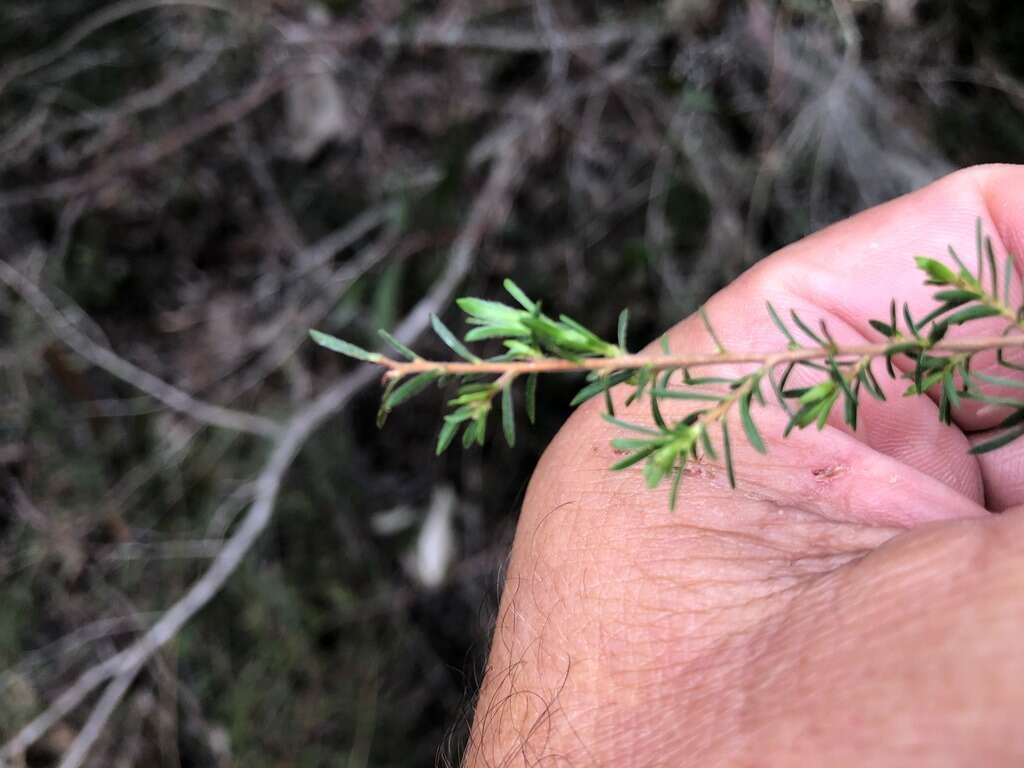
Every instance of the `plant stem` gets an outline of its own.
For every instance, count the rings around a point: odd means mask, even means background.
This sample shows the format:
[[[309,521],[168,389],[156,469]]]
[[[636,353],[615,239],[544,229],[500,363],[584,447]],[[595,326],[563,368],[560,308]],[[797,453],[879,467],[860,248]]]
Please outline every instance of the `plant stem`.
[[[477,362],[417,360],[401,361],[382,356],[376,363],[387,368],[386,378],[391,379],[428,371],[439,371],[448,375],[483,374],[499,374],[512,376],[534,373],[567,373],[585,371],[613,371],[649,368],[656,371],[679,368],[701,367],[722,364],[759,363],[766,370],[782,364],[836,357],[857,357],[871,359],[888,355],[890,347],[898,346],[892,342],[835,348],[825,347],[803,348],[778,352],[728,352],[690,355],[627,355],[616,357],[569,360],[548,357],[517,361],[481,361]],[[983,337],[954,340],[944,340],[933,345],[921,339],[921,349],[933,352],[972,353],[991,349],[1024,347],[1024,335]]]

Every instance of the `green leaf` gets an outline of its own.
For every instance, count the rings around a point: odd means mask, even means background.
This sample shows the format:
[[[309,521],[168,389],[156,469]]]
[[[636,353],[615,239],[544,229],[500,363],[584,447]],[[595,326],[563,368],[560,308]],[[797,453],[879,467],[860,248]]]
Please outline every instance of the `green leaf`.
[[[655,436],[660,436],[663,434],[655,429],[646,426],[624,421],[608,414],[602,414],[603,419],[611,424],[615,425],[634,432]]]
[[[418,355],[384,329],[379,329],[378,334],[390,345],[403,356],[412,361],[419,359]]]
[[[628,354],[627,339],[627,335],[629,319],[629,313],[628,309],[623,309],[618,318],[617,336],[619,348],[623,354]]]
[[[679,489],[684,472],[684,466],[680,466],[675,471],[672,482],[670,493],[669,505],[670,511],[675,511],[677,505]]]
[[[978,305],[961,310],[947,318],[946,321],[949,325],[960,325],[973,320],[1000,315],[1001,311],[997,308],[983,305]]]
[[[476,430],[478,422],[476,421],[471,421],[466,426],[462,435],[462,446],[464,450],[470,448],[476,439]]]
[[[644,467],[643,473],[647,487],[651,489],[655,488],[663,477],[666,471],[657,460],[657,451],[650,458]],[[666,449],[663,448],[658,451]]]
[[[614,471],[620,471],[636,464],[650,456],[657,448],[655,444],[650,446],[627,457],[612,465],[611,469]]]
[[[725,352],[725,348],[721,341],[714,330],[706,313],[704,306],[701,306],[698,311],[701,320],[706,329],[713,341],[716,347],[716,351],[720,353]]]
[[[735,489],[736,485],[735,478],[728,427],[726,422],[722,420],[721,425],[723,446],[724,460],[726,466],[729,483],[731,488]]]
[[[531,335],[528,329],[516,326],[499,326],[490,325],[473,328],[464,335],[465,342],[474,342],[494,338],[519,338],[528,337]]]
[[[915,260],[919,268],[926,273],[930,281],[936,284],[945,285],[955,284],[957,280],[956,274],[948,267],[942,263],[928,257],[918,256]]]
[[[710,459],[714,461],[717,460],[717,455],[711,440],[707,429],[702,427],[699,430],[700,439],[705,455]]]
[[[651,395],[660,398],[686,400],[720,402],[724,400],[726,396],[711,393],[699,392],[688,390],[678,390],[670,389],[668,390],[655,388],[651,390]]]
[[[626,381],[632,376],[632,371],[618,371],[608,375],[604,375],[599,377],[579,391],[570,403],[570,407],[574,407],[609,388]]]
[[[994,385],[1020,389],[1024,389],[1024,381],[989,375],[978,372],[974,372],[973,376],[986,382]]]
[[[315,330],[309,330],[310,336],[315,343],[330,350],[360,361],[376,363],[382,360],[383,356],[378,353],[370,352],[358,346],[328,334]]]
[[[507,325],[514,326],[518,324],[522,311],[499,302],[470,297],[464,297],[456,300],[457,305],[467,314],[491,324],[498,325]]]
[[[933,298],[938,301],[945,303],[953,303],[960,304],[979,299],[978,294],[960,289],[939,291],[934,294]]]
[[[895,331],[894,327],[877,320],[871,319],[869,322],[870,326],[880,333],[884,336],[889,337],[893,335]]]
[[[505,437],[507,444],[512,448],[515,444],[515,431],[514,408],[512,397],[511,384],[504,386],[502,393],[502,424]]]
[[[800,404],[811,404],[815,402],[820,401],[834,393],[836,388],[835,382],[830,379],[814,386],[805,391],[799,398]]]
[[[439,378],[442,374],[437,371],[428,371],[414,376],[402,383],[389,394],[383,402],[385,410],[389,411],[423,391],[432,382]]]
[[[652,414],[652,418],[657,426],[663,431],[669,431],[669,428],[661,412],[658,402],[658,398],[655,394],[655,391],[652,387],[652,392],[650,397],[650,401]]]
[[[780,318],[773,306],[770,302],[766,302],[768,312],[773,323],[786,338],[792,346],[800,346]]]
[[[795,310],[791,310],[791,316],[794,322],[801,331],[816,343],[819,347],[826,347],[829,345],[822,339],[804,323]]]
[[[481,360],[471,352],[455,336],[440,319],[437,315],[431,313],[431,324],[436,334],[457,354],[464,359],[470,362],[478,362]]]
[[[617,450],[632,452],[640,450],[645,450],[653,445],[658,447],[656,442],[649,439],[625,438],[614,438],[611,442],[611,446]]]
[[[990,452],[998,449],[1016,440],[1024,434],[1024,424],[1018,427],[1002,433],[994,439],[973,446],[968,453],[976,455]]]
[[[506,291],[519,303],[528,311],[533,312],[537,310],[537,305],[525,295],[525,293],[510,279],[505,279],[503,285]]]
[[[455,421],[451,421],[446,419],[443,423],[440,431],[436,447],[436,455],[440,455],[449,447],[460,427],[461,422]]]
[[[740,399],[740,412],[742,424],[748,440],[752,446],[761,454],[767,453],[765,446],[751,416],[750,410],[751,398],[749,394]]]
[[[533,425],[536,421],[536,398],[538,374],[532,373],[527,376],[525,392],[526,406],[526,411],[529,422]]]
[[[818,404],[819,411],[816,424],[817,429],[820,431],[824,428],[831,410],[839,395],[837,390],[829,397]]]
[[[999,293],[998,286],[998,274],[993,246],[991,238],[985,237],[985,249],[986,255],[990,269],[991,291],[992,296],[998,298]]]
[[[918,328],[920,327],[918,323],[915,322],[911,314],[908,303],[903,303],[903,316],[907,326],[913,336],[919,338]]]

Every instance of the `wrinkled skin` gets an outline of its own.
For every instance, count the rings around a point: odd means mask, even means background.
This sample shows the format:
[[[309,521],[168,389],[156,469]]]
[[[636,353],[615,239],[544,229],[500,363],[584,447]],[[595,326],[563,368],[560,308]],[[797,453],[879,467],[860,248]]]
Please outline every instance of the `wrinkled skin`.
[[[579,765],[649,766],[922,765],[1024,765],[1024,513],[1024,440],[978,458],[966,452],[1002,416],[964,407],[951,428],[939,425],[934,399],[899,397],[907,383],[890,381],[878,366],[888,403],[862,398],[861,425],[854,435],[839,422],[780,439],[784,418],[775,407],[755,412],[769,448],[765,457],[746,446],[739,423],[732,429],[739,488],[731,491],[721,465],[707,460],[686,471],[678,510],[669,513],[666,488],[645,490],[639,466],[616,474],[607,469],[617,459],[608,442],[620,431],[600,419],[601,403],[592,402],[575,413],[546,452],[532,479],[515,539],[489,664],[478,703],[468,766]],[[990,166],[964,171],[807,238],[760,263],[710,300],[706,309],[726,347],[737,350],[778,350],[781,338],[764,313],[765,299],[781,310],[796,308],[807,320],[825,319],[839,342],[879,341],[867,320],[887,317],[889,298],[906,299],[919,317],[934,304],[911,257],[919,254],[942,258],[951,243],[973,265],[975,220],[980,216],[999,253],[1024,253],[1024,167]],[[699,319],[691,317],[670,330],[673,353],[714,351]],[[647,421],[645,406],[623,409],[626,419]],[[983,320],[950,335],[986,333]]]

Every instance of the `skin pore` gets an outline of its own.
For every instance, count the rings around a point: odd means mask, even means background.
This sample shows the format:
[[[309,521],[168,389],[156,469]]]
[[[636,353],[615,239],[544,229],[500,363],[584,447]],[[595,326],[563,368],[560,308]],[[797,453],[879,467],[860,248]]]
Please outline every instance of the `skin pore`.
[[[743,444],[735,447],[738,488],[731,491],[721,466],[707,460],[688,467],[676,512],[668,512],[667,489],[645,490],[639,468],[612,474],[614,427],[600,419],[601,403],[590,402],[575,413],[545,453],[532,480],[520,518],[466,762],[467,766],[945,765],[1018,765],[1023,761],[1024,657],[1024,513],[1024,440],[978,457],[966,452],[1001,420],[999,412],[964,406],[949,427],[940,425],[934,400],[899,397],[907,384],[879,376],[889,401],[864,400],[856,435],[836,419],[820,432],[795,433],[782,440],[785,415],[768,407],[758,418],[769,449],[764,457]],[[943,255],[949,245],[970,254],[978,216],[1000,252],[1024,253],[1024,167],[988,166],[969,169],[808,237],[758,264],[709,301],[706,309],[724,343],[744,349],[777,349],[780,337],[765,315],[765,300],[812,320],[825,319],[840,344],[879,340],[867,320],[884,315],[890,298],[906,300],[917,314],[934,304],[911,257]],[[668,332],[673,353],[712,352],[715,347],[697,317],[690,317]],[[625,419],[646,422],[645,406],[627,407],[619,400]],[[1021,303],[1018,277],[1010,301]]]

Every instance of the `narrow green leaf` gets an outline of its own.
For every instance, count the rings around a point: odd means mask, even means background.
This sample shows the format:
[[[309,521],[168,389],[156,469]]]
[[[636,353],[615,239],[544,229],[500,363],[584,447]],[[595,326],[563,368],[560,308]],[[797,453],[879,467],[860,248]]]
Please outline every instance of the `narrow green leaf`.
[[[449,447],[460,427],[461,422],[445,420],[442,424],[436,447],[436,455],[441,455]]]
[[[428,371],[414,376],[398,385],[383,401],[385,409],[389,411],[420,393],[432,382],[442,375],[437,371]]]
[[[506,385],[502,391],[502,424],[505,437],[507,444],[512,448],[515,444],[515,426],[514,407],[512,397],[511,385]]]
[[[736,485],[731,449],[730,441],[727,423],[723,420],[721,424],[723,446],[724,462],[726,466],[729,483],[731,488],[735,489]]]
[[[833,378],[842,390],[844,394],[847,398],[852,400],[855,406],[857,405],[856,398],[848,383],[842,373],[838,368],[834,359],[830,357],[828,360]]]
[[[671,399],[703,401],[720,402],[724,400],[726,396],[711,393],[699,392],[688,390],[677,390],[671,389],[667,390],[655,388],[651,392],[652,397]]]
[[[982,305],[978,305],[961,310],[952,315],[944,321],[951,325],[960,325],[973,320],[1000,315],[1001,313],[999,309],[994,307]]]
[[[458,424],[470,420],[474,414],[474,410],[467,406],[463,406],[444,416],[444,421]]]
[[[820,347],[826,347],[829,345],[804,323],[795,310],[791,310],[791,316],[794,322],[800,330]]]
[[[963,273],[970,275],[970,272],[953,247],[951,245],[947,246],[947,250],[954,262],[961,271]]]
[[[669,428],[661,412],[658,401],[658,397],[654,394],[656,390],[652,388],[650,399],[652,415],[652,418],[660,430],[668,432]]]
[[[629,318],[629,313],[628,309],[623,309],[618,318],[617,337],[619,347],[623,354],[628,354],[627,337]]]
[[[767,453],[765,446],[752,418],[750,412],[751,398],[749,394],[741,398],[739,403],[742,424],[748,440],[752,446],[761,454]]]
[[[360,361],[376,363],[382,360],[383,356],[378,353],[370,352],[358,346],[328,334],[315,330],[310,330],[309,335],[315,343],[330,350]]]
[[[627,457],[612,465],[611,469],[614,471],[620,471],[636,464],[650,456],[657,448],[657,446],[650,446],[650,447],[634,453]]]
[[[942,380],[942,384],[945,397],[947,397],[952,407],[959,407],[960,403],[960,399],[956,389],[955,383],[952,371],[947,371]]]
[[[658,448],[656,443],[649,439],[627,438],[614,438],[611,442],[611,446],[616,450],[631,452],[641,450],[645,450],[653,445]]]
[[[985,251],[991,274],[990,278],[991,284],[991,296],[998,298],[999,294],[998,279],[999,274],[997,269],[995,256],[992,241],[990,237],[985,237]]]
[[[462,434],[462,446],[464,450],[470,448],[476,439],[476,433],[477,421],[470,421],[466,426]]]
[[[646,463],[644,467],[643,473],[647,487],[651,489],[655,488],[664,476],[666,472],[664,467],[657,459],[658,452],[655,452]],[[659,451],[666,450],[662,447]]]
[[[532,373],[527,376],[525,392],[526,411],[529,422],[533,425],[536,421],[536,398],[538,374]]]
[[[670,494],[669,505],[670,511],[675,511],[678,499],[678,494],[685,467],[685,458],[684,463],[676,469],[673,477]]]
[[[510,279],[505,279],[503,285],[506,291],[521,305],[527,310],[533,312],[537,310],[537,305],[525,295],[525,293]]]
[[[960,289],[953,289],[951,290],[939,291],[934,294],[933,298],[938,301],[945,303],[956,303],[960,304],[979,299],[978,294]]]
[[[823,429],[827,422],[828,417],[834,404],[837,400],[839,396],[839,392],[835,391],[830,397],[822,401],[818,404],[819,412],[817,418],[816,426],[819,431]]]
[[[956,274],[948,267],[942,263],[928,257],[918,256],[915,260],[919,268],[924,271],[932,282],[943,285],[956,284]]]
[[[820,401],[834,393],[836,386],[835,382],[830,379],[817,384],[808,389],[800,395],[799,400],[801,404],[809,404]]]
[[[699,436],[705,455],[712,460],[717,460],[717,454],[712,443],[708,430],[702,426],[699,430]]]
[[[869,322],[870,326],[880,333],[884,336],[889,337],[893,335],[895,331],[894,327],[877,320],[871,319]]]
[[[609,388],[626,381],[631,377],[632,371],[618,371],[609,375],[601,376],[584,387],[578,392],[570,403],[570,406],[574,407]]]
[[[431,324],[436,334],[457,354],[464,359],[470,362],[478,362],[481,360],[471,352],[456,337],[440,319],[437,315],[431,313]]]
[[[979,444],[972,447],[969,452],[976,455],[990,452],[998,449],[1014,441],[1024,435],[1024,424],[1015,428],[1002,433],[994,439]]]
[[[1024,381],[1016,379],[1011,379],[1004,377],[992,376],[978,372],[971,374],[981,380],[994,385],[1020,389],[1024,389]]]
[[[513,326],[517,325],[523,311],[498,302],[471,297],[463,297],[456,300],[456,304],[467,314],[479,319],[495,325],[506,325]]]
[[[940,342],[945,336],[948,330],[949,326],[948,320],[934,323],[931,328],[927,337],[929,344],[934,345]]]
[[[909,305],[904,302],[903,309],[903,316],[907,326],[913,336],[919,337],[918,330],[918,326],[915,322],[910,312]]]
[[[704,306],[701,306],[698,311],[700,317],[704,326],[711,337],[716,347],[717,352],[722,353],[726,351],[724,346],[714,330],[706,313]]]
[[[799,346],[798,342],[795,339],[778,315],[776,311],[770,302],[766,302],[768,312],[773,323],[786,338],[792,346]]]
[[[464,338],[466,342],[473,342],[495,338],[525,338],[531,335],[529,330],[525,328],[514,326],[481,326],[472,329],[465,334]]]
[[[780,384],[775,375],[775,368],[772,368],[769,372],[769,380],[778,402],[780,406],[788,415],[792,415],[791,409]],[[790,368],[794,365],[790,362],[789,366]]]
[[[378,334],[390,345],[403,356],[412,361],[419,359],[419,356],[407,346],[401,342],[384,329],[379,329]]]
[[[604,420],[611,424],[615,425],[634,432],[655,436],[661,436],[662,433],[655,429],[646,426],[624,421],[608,414],[602,414]]]

